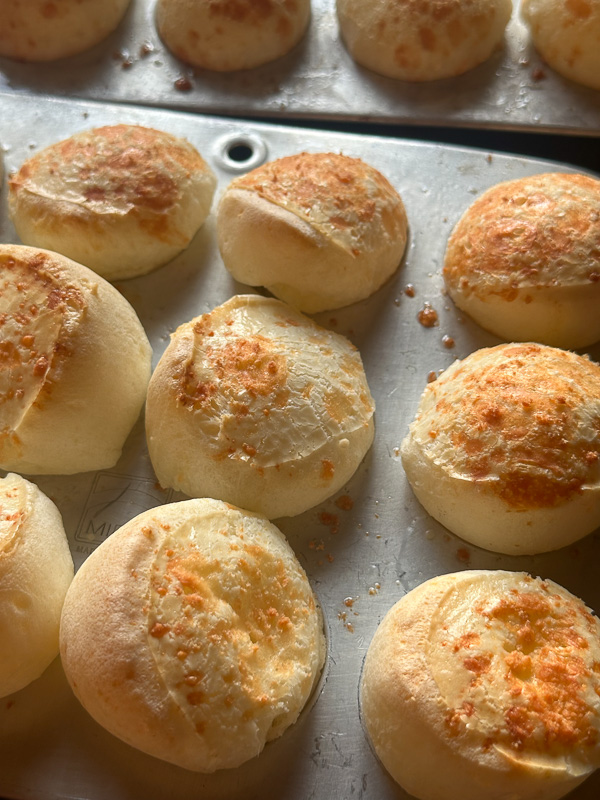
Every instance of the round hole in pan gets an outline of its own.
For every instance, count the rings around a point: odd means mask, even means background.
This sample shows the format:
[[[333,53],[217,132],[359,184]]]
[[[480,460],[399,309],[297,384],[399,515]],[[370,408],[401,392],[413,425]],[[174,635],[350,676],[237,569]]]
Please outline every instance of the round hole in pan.
[[[219,139],[215,148],[215,156],[219,166],[231,172],[246,172],[259,166],[265,161],[267,154],[267,148],[264,140],[255,134],[243,132],[229,134]]]

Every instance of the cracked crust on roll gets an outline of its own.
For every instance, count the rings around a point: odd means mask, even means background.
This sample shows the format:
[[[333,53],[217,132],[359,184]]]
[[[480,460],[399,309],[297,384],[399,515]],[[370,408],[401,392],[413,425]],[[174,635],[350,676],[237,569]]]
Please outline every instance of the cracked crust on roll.
[[[84,563],[67,594],[61,624],[61,655],[65,672],[78,698],[94,719],[123,741],[149,754],[191,770],[205,772],[234,767],[257,755],[268,741],[281,735],[298,717],[318,679],[326,656],[322,617],[307,577],[282,533],[265,519],[210,498],[172,504],[147,511],[111,535]]]
[[[600,180],[581,174],[546,173],[513,180],[491,187],[469,207],[455,227],[449,239],[445,256],[444,277],[448,292],[456,304],[484,328],[509,341],[537,341],[557,347],[578,348],[590,345],[600,339],[600,317],[596,311],[600,302]]]
[[[179,327],[150,379],[146,409],[146,429],[150,457],[160,483],[194,497],[213,496],[272,518],[297,515],[321,502],[339,490],[355,472],[372,443],[374,406],[358,350],[345,338],[327,330],[280,301],[255,295],[236,296],[207,314]]]
[[[90,270],[55,253],[16,245],[0,245],[0,468],[30,474],[69,474],[112,467],[118,459],[125,441],[142,408],[151,367],[151,347],[134,310],[117,290]]]
[[[590,533],[600,525],[600,365],[576,354],[532,343],[503,345],[474,352],[462,361],[457,361],[424,390],[416,416],[402,445],[402,463],[413,491],[428,513],[456,534],[479,547],[508,554],[533,554],[563,547]]]
[[[156,23],[160,37],[172,53],[186,63],[209,70],[225,72],[250,69],[275,60],[287,54],[303,37],[310,21],[310,0],[158,0],[156,11]]]
[[[396,781],[419,800],[446,800],[453,796],[465,800],[503,800],[508,797],[555,800],[573,789],[600,765],[600,624],[584,603],[557,584],[521,573],[498,571],[467,571],[435,577],[408,593],[388,612],[375,634],[366,657],[361,684],[362,719],[377,754]]]
[[[344,43],[356,62],[382,75],[408,81],[428,81],[460,75],[485,61],[503,45],[504,32],[512,12],[512,0],[401,0],[337,0],[337,14]]]
[[[89,267],[108,280],[129,278],[145,274],[169,261],[186,248],[209,214],[216,182],[214,175],[199,153],[189,142],[165,132],[135,125],[113,125],[89,130],[47,147],[26,161],[9,181],[9,213],[21,240],[26,244],[53,250]]]
[[[307,313],[345,306],[368,297],[387,281],[397,269],[401,261],[407,241],[407,219],[401,197],[382,174],[359,159],[332,153],[303,153],[270,162],[232,181],[220,201],[217,222],[219,248],[226,267],[236,280],[252,286],[264,286],[276,296]]]

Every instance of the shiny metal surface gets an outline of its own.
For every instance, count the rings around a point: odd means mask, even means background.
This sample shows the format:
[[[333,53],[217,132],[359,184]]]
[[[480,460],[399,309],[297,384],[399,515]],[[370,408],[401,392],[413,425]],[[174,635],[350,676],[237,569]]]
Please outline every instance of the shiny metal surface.
[[[71,694],[57,659],[41,678],[19,693],[0,701],[0,796],[7,798],[78,798],[88,800],[153,798],[229,800],[269,797],[296,800],[343,798],[386,800],[405,797],[380,766],[365,737],[359,716],[358,682],[366,650],[377,625],[389,608],[407,591],[434,575],[469,568],[522,569],[558,581],[600,612],[600,584],[597,579],[600,544],[598,532],[564,550],[534,557],[506,557],[480,550],[451,535],[423,512],[407,485],[398,451],[430,372],[440,370],[479,347],[499,342],[462,317],[443,293],[440,271],[447,236],[456,220],[479,193],[499,181],[556,168],[556,164],[445,146],[238,122],[176,112],[0,94],[0,144],[8,173],[39,148],[80,130],[103,124],[127,122],[154,126],[188,138],[208,160],[219,178],[219,193],[244,165],[231,158],[228,143],[248,143],[251,163],[304,151],[334,150],[361,157],[383,172],[402,194],[411,226],[407,257],[396,275],[368,301],[315,317],[320,323],[348,336],[359,347],[377,404],[375,444],[355,476],[339,495],[296,518],[278,521],[306,570],[324,609],[328,642],[328,660],[318,691],[297,723],[254,760],[237,769],[207,776],[192,774],[149,757],[119,742],[92,721]],[[114,470],[63,477],[42,477],[38,482],[60,507],[77,565],[120,524],[145,509],[177,498],[157,488],[146,450],[142,425],[138,424]],[[214,213],[188,250],[171,263],[149,275],[117,284],[139,314],[153,346],[155,364],[175,326],[248,289],[231,281],[215,248]],[[6,182],[0,198],[0,242],[17,241],[6,215]],[[595,800],[600,794],[599,773],[572,794],[574,800]],[[439,326],[425,329],[416,318],[426,301],[439,313]],[[443,345],[444,334],[455,339],[452,349]],[[404,292],[407,284],[414,285],[414,298]],[[588,351],[598,360],[600,347]]]
[[[0,90],[22,93],[42,93],[183,109],[221,115],[271,117],[278,116],[391,122],[412,125],[432,125],[525,130],[596,135],[600,133],[600,93],[568,81],[546,67],[529,43],[528,33],[518,14],[520,0],[513,0],[515,8],[506,33],[506,46],[486,63],[460,77],[422,84],[413,84],[382,77],[356,65],[340,40],[334,0],[312,0],[313,13],[308,35],[289,55],[261,68],[227,75],[189,68],[173,57],[159,39],[154,22],[155,0],[134,0],[117,31],[97,47],[76,57],[42,65],[18,63],[0,58]]]

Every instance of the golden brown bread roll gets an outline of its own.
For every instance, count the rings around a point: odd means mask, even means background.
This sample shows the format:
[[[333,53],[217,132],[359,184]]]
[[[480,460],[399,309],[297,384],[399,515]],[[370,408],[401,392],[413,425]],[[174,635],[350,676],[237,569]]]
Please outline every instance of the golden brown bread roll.
[[[177,57],[192,65],[216,71],[232,71],[253,68],[274,60],[286,54],[299,42],[306,30],[310,17],[310,0],[232,0],[158,0],[156,8],[156,20],[158,32],[166,45]]]
[[[0,55],[19,60],[37,62],[54,60],[77,54],[90,48],[104,39],[116,28],[127,10],[130,0],[44,0],[2,0],[2,24],[0,28]]]
[[[56,253],[15,245],[0,245],[0,468],[33,474],[68,474],[111,467],[117,462],[126,438],[138,417],[144,401],[151,368],[151,347],[135,311],[116,289],[90,270]]]
[[[410,81],[428,81],[460,75],[488,59],[503,43],[504,31],[513,11],[511,0],[391,0],[337,0],[337,11],[342,37],[351,55],[359,64],[388,77]]]
[[[84,264],[110,281],[143,275],[172,259],[188,245],[209,214],[216,182],[214,174],[191,143],[164,132],[135,125],[113,125],[89,130],[47,147],[26,161],[9,182],[9,213],[19,236],[25,244],[53,250]]]
[[[65,596],[73,576],[74,568],[61,517],[55,505],[36,486],[17,475],[11,473],[0,480],[0,653],[0,697],[16,692],[38,678],[59,652],[59,622]]]
[[[465,212],[450,236],[445,257],[444,278],[448,292],[456,304],[486,329],[510,341],[534,341],[565,348],[581,348],[600,339],[600,184],[600,180],[583,174],[546,173],[518,179],[495,185],[482,194]]]
[[[539,553],[563,547],[588,534],[600,525],[600,365],[573,353],[531,343],[503,345],[474,352],[462,361],[457,361],[424,390],[415,419],[401,447],[403,467],[418,499],[433,517],[466,541],[493,551],[514,554]]]
[[[129,744],[152,755],[191,770],[206,772],[236,766],[257,755],[266,742],[279,736],[297,719],[317,680],[324,662],[325,644],[321,614],[305,574],[282,533],[265,519],[212,499],[200,499],[167,505],[143,513],[112,534],[84,563],[67,594],[61,622],[61,653],[64,670],[78,698],[98,723]]]
[[[600,706],[600,624],[583,602],[555,583],[519,573],[499,571],[469,571],[435,577],[409,592],[386,615],[369,646],[361,683],[362,719],[376,752],[391,775],[412,796],[421,800],[507,800],[555,800],[570,791],[599,766]]]
[[[522,0],[521,13],[529,27],[534,46],[549,65],[560,74],[569,79],[593,89],[600,89],[600,0]]]
[[[341,307],[368,297],[390,278],[399,266],[407,242],[407,219],[401,197],[382,174],[359,159],[332,153],[302,153],[268,163],[232,181],[220,201],[217,220],[219,248],[225,265],[235,279],[252,286],[264,286],[276,296],[307,313]]]
[[[341,488],[355,472],[372,443],[374,406],[358,351],[347,339],[323,328],[278,300],[252,295],[234,297],[212,311],[177,328],[148,385],[146,428],[150,457],[160,483],[193,497],[212,496],[273,518],[296,515],[321,502]]]

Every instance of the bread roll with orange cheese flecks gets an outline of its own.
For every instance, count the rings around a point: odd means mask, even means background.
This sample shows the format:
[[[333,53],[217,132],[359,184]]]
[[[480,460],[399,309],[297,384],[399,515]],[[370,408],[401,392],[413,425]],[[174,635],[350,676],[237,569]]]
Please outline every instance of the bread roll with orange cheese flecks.
[[[264,518],[209,498],[164,505],[139,515],[106,539],[81,567],[67,595],[61,620],[60,649],[64,671],[77,697],[97,722],[127,743],[151,755],[190,770],[206,772],[235,767],[259,754],[266,742],[279,737],[299,716],[318,680],[325,658],[325,641],[321,611],[302,568],[282,533]]]
[[[341,488],[354,474],[372,443],[374,406],[359,353],[348,340],[321,327],[280,301],[255,295],[235,296],[212,311],[177,328],[150,381],[146,406],[146,427],[149,455],[160,483],[193,497],[212,496],[273,518],[297,515],[325,500]]]
[[[361,682],[361,706],[363,723],[379,758],[395,780],[412,796],[421,800],[448,800],[449,796],[469,800],[507,800],[556,800],[575,788],[600,765],[600,623],[582,601],[554,582],[512,572],[474,570],[435,577],[409,592],[385,615],[368,649]]]
[[[119,24],[129,6],[130,0],[26,0],[2,0],[2,24],[0,28],[0,55],[21,61],[40,62],[51,61],[78,54],[92,47],[107,37]]]
[[[17,245],[0,245],[0,468],[28,474],[70,474],[112,467],[119,458],[126,439],[141,411],[151,370],[151,348],[143,328],[133,308],[115,288],[90,270],[56,253]]]
[[[449,367],[437,380],[425,387],[415,419],[401,447],[403,467],[415,494],[429,514],[463,539],[486,549],[509,554],[533,554],[561,548],[585,536],[600,525],[600,366],[586,357],[541,345],[523,342],[479,350]]]
[[[252,286],[264,286],[276,296],[307,313],[342,307],[368,297],[387,281],[399,266],[407,242],[407,221],[404,206],[398,193],[381,173],[359,159],[332,153],[302,153],[270,162],[234,180],[225,191],[218,208],[217,227],[219,247],[225,265],[235,279]]]
[[[59,653],[59,624],[64,599],[74,573],[74,567],[60,513],[52,501],[33,484],[18,475],[11,473],[0,479],[0,652],[0,698],[20,690],[39,677]]]
[[[596,90],[600,89],[600,0],[523,0],[521,7],[521,14],[529,28],[534,46],[549,66],[564,77],[582,85]]]
[[[168,133],[140,126],[120,124],[102,127],[79,133],[44,149],[25,162],[9,182],[9,213],[21,240],[26,244],[56,251],[86,266],[111,281],[143,275],[169,261],[186,248],[209,214],[216,182],[214,174],[191,143]]]
[[[310,18],[310,0],[158,0],[156,8],[156,25],[162,40],[173,54],[188,64],[209,70],[227,72],[254,68],[284,56],[301,40],[308,26]]]
[[[458,76],[484,62],[503,44],[504,32],[512,12],[512,0],[389,0],[337,0],[337,12],[342,37],[349,52],[357,63],[382,75],[403,80],[420,82]]]
[[[458,307],[467,313],[484,328],[509,341],[533,341],[564,348],[582,348],[600,340],[600,316],[597,312],[600,301],[600,180],[586,174],[544,173],[497,184],[486,191],[468,208],[453,230],[448,242],[443,273],[447,291]]]

